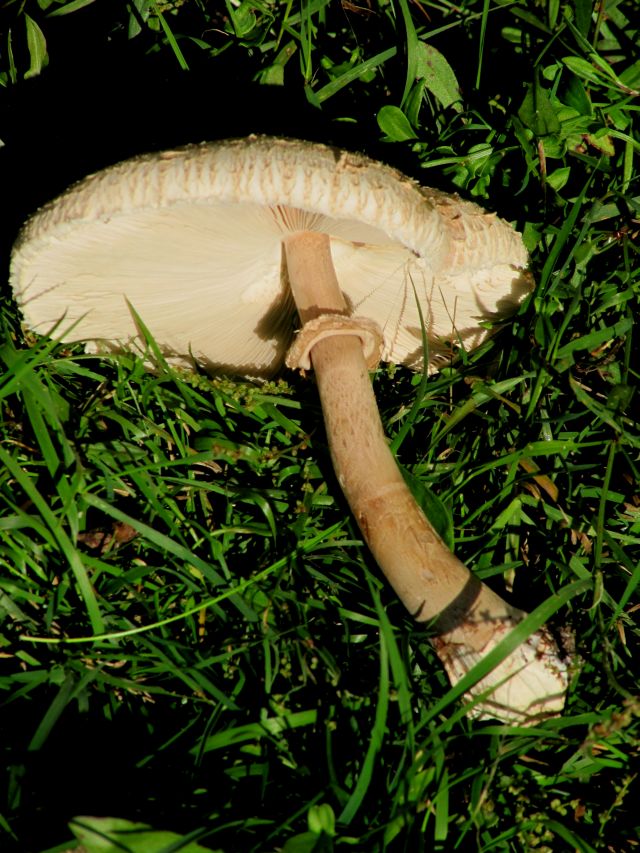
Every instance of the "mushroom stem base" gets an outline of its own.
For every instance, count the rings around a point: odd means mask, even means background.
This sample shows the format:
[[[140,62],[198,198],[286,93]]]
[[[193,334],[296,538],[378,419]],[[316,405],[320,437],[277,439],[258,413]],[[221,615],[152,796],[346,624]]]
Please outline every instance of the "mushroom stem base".
[[[360,337],[355,334],[321,338],[312,348],[310,355],[319,391],[333,464],[340,484],[369,549],[404,605],[418,622],[428,622],[439,633],[432,643],[454,684],[523,619],[525,613],[511,606],[472,575],[444,544],[412,496],[391,453],[385,437],[364,357]],[[548,632],[544,629],[532,636],[468,692],[471,700],[488,693],[470,712],[476,716],[492,716],[506,721],[531,722],[562,710],[567,683],[566,669]],[[285,238],[285,249],[288,273],[294,298],[303,323],[325,314],[346,314],[347,307],[339,287],[331,259],[329,238],[322,234],[303,232]]]

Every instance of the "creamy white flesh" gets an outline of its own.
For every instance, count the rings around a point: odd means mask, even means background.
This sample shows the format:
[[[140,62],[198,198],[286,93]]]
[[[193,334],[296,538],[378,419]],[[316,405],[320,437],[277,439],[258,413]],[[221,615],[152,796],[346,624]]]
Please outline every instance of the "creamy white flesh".
[[[307,230],[331,234],[334,260],[342,288],[352,310],[377,322],[384,334],[383,358],[398,364],[419,365],[423,357],[421,324],[415,301],[420,299],[430,344],[430,368],[438,368],[450,352],[449,342],[472,349],[488,335],[486,323],[512,313],[531,287],[526,252],[518,234],[507,224],[470,203],[421,187],[388,167],[358,155],[301,142],[253,137],[146,155],[93,174],[37,213],[25,226],[12,254],[11,281],[29,328],[67,340],[93,341],[96,350],[130,346],[139,336],[127,304],[131,304],[167,355],[190,364],[195,356],[207,366],[262,376],[278,371],[290,340],[294,311],[281,277],[281,240],[290,231]],[[215,316],[216,332],[208,325]]]
[[[84,224],[66,234],[62,255],[57,241],[41,250],[29,269],[29,279],[22,293],[22,308],[35,332],[49,333],[56,322],[62,320],[56,330],[65,340],[108,341],[126,346],[139,335],[128,305],[133,307],[169,355],[190,361],[190,355],[212,366],[234,365],[248,374],[271,374],[278,368],[294,322],[294,308],[283,289],[281,270],[281,241],[290,230],[304,229],[331,235],[335,268],[353,311],[374,319],[384,332],[386,361],[419,363],[422,353],[422,337],[416,298],[429,307],[429,327],[447,331],[444,337],[473,346],[484,331],[477,322],[498,309],[491,302],[491,291],[484,295],[482,270],[477,272],[476,309],[463,322],[474,327],[471,333],[456,317],[455,281],[444,300],[428,262],[368,225],[293,210],[244,204],[213,203],[150,211]],[[432,335],[431,348],[439,351],[442,342]],[[213,312],[217,331],[212,337],[210,319]],[[469,293],[467,289],[459,296],[468,303]]]
[[[423,299],[433,279],[428,268],[408,250],[368,226],[295,211],[244,204],[210,204],[151,211],[85,224],[65,236],[65,252],[60,256],[57,242],[41,250],[29,269],[30,279],[22,294],[22,308],[36,332],[48,333],[53,323],[63,317],[60,330],[67,340],[128,341],[138,335],[129,307],[130,303],[168,353],[194,357],[212,365],[245,365],[247,373],[270,373],[280,365],[293,328],[295,308],[286,298],[281,272],[283,235],[297,225],[333,235],[336,268],[343,280],[350,283],[348,298],[389,330],[390,357],[395,346],[414,351],[420,343],[414,331],[420,326],[410,282],[414,282]],[[400,317],[405,311],[413,320],[401,326]],[[211,334],[211,313],[216,318],[216,334]],[[51,270],[55,269],[56,283],[51,282]]]

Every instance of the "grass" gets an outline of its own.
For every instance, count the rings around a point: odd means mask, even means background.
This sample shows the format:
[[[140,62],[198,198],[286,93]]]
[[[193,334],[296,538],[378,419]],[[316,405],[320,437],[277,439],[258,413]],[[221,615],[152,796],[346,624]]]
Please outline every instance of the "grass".
[[[142,82],[150,108],[127,129],[127,144],[151,147],[263,129],[363,148],[429,184],[476,199],[514,222],[526,237],[537,287],[512,324],[475,353],[459,352],[448,368],[427,380],[391,365],[376,372],[375,389],[391,443],[462,560],[574,647],[570,695],[563,717],[526,729],[467,719],[459,688],[452,690],[430,645],[386,587],[361,541],[332,474],[312,380],[287,374],[263,386],[178,372],[154,352],[95,357],[75,348],[23,335],[9,291],[2,302],[0,488],[0,740],[6,772],[0,800],[1,849],[38,852],[74,847],[117,850],[327,851],[331,850],[632,851],[638,848],[640,528],[638,397],[638,94],[640,79],[633,2],[528,4],[379,2],[368,5],[278,1],[208,4],[191,1],[103,7],[95,3],[5,5],[2,11],[1,96],[15,118],[0,150],[7,187],[35,144],[34,115],[43,122],[52,90],[73,86],[105,64],[111,85]],[[23,217],[73,179],[74,136],[90,121],[110,136],[85,170],[107,164],[121,137],[118,102],[105,101],[98,113],[87,101],[55,147],[63,155],[49,179],[33,159],[35,195],[9,197],[7,249]],[[228,134],[221,130],[212,85],[232,85],[238,110]],[[186,81],[199,98],[179,140],[172,117]],[[276,107],[275,118],[259,111],[261,99]]]

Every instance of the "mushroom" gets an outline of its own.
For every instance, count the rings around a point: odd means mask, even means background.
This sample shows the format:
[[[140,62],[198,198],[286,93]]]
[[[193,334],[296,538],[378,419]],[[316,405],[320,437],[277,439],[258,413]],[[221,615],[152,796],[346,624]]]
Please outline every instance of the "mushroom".
[[[432,642],[454,685],[526,616],[478,580],[447,548],[413,498],[386,441],[368,373],[380,359],[434,371],[448,359],[452,343],[471,350],[489,335],[488,326],[512,313],[532,287],[521,237],[509,225],[471,203],[420,186],[392,169],[363,157],[316,144],[254,136],[137,157],[88,177],[36,213],[22,230],[12,255],[11,282],[29,328],[68,341],[84,340],[94,352],[132,347],[139,334],[130,306],[134,307],[168,358],[191,366],[194,358],[208,369],[258,377],[275,373],[285,360],[289,367],[315,371],[335,473],[371,553],[413,618],[435,632]],[[467,692],[473,716],[527,724],[562,710],[568,672],[547,629],[542,627]],[[423,317],[428,344],[429,364],[423,365]],[[303,327],[293,336],[296,311]]]

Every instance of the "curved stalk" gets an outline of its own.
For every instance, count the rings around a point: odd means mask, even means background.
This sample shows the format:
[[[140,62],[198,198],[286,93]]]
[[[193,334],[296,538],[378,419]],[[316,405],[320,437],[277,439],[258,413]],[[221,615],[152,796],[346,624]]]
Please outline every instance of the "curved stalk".
[[[473,576],[442,541],[409,491],[387,443],[363,355],[361,340],[354,334],[319,339],[311,348],[311,359],[319,391],[330,449],[336,475],[369,549],[404,605],[418,622],[428,622],[438,635],[431,641],[454,684],[516,626],[527,614],[513,607]],[[566,669],[548,632],[543,628],[517,649],[470,691],[469,698],[487,694],[470,712],[476,716],[491,716],[507,721],[528,722],[562,710],[567,683]],[[284,244],[288,276],[302,324],[326,314],[349,314],[331,261],[330,240],[325,234],[301,232],[285,237]]]

